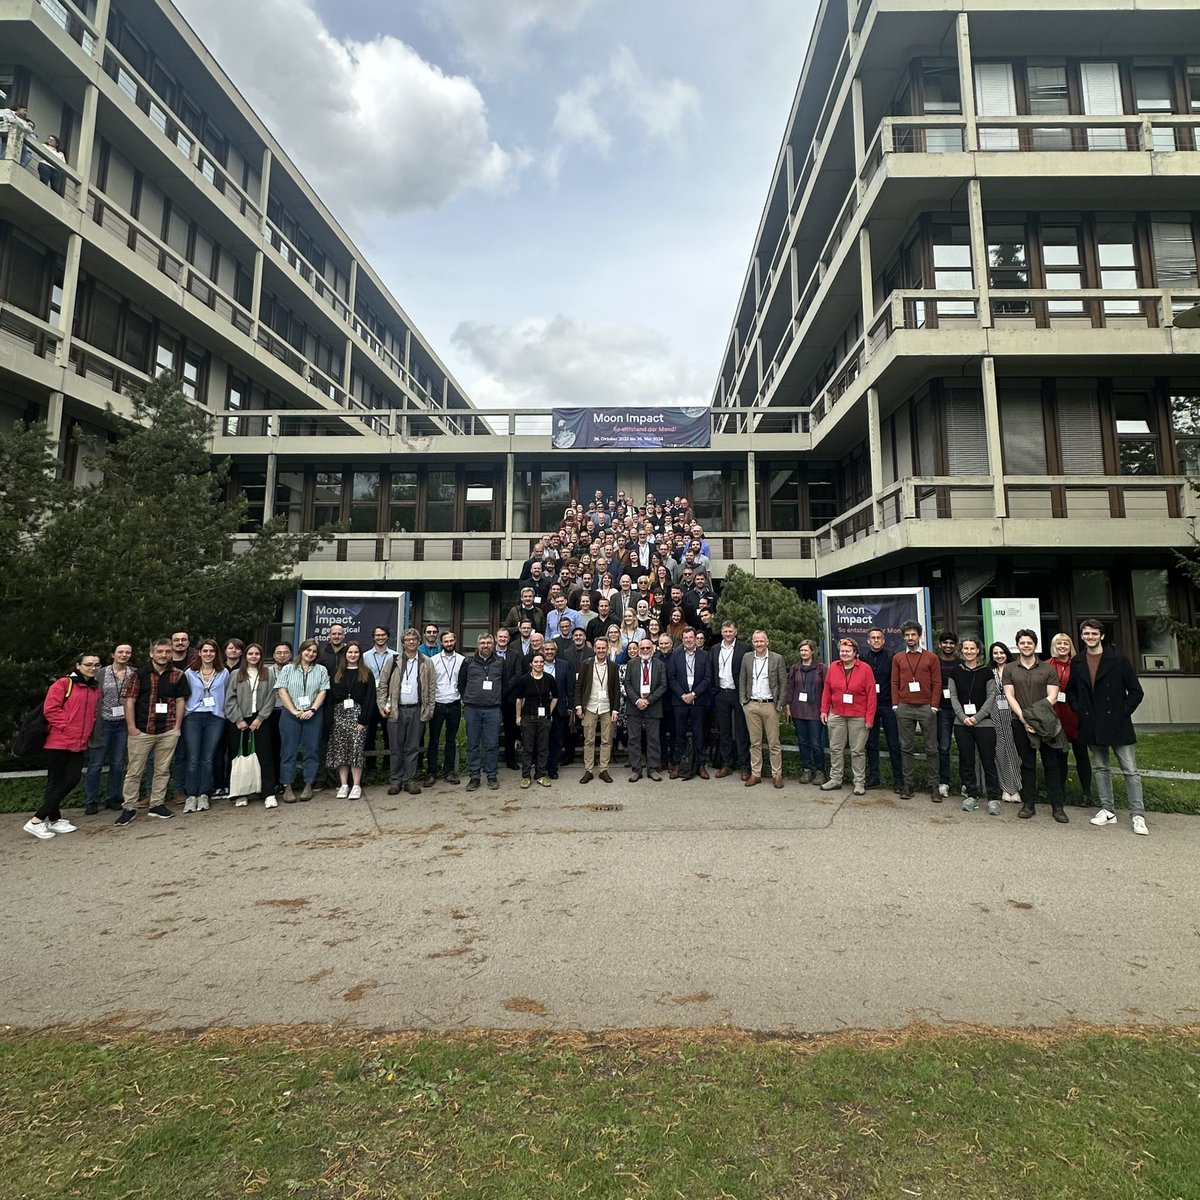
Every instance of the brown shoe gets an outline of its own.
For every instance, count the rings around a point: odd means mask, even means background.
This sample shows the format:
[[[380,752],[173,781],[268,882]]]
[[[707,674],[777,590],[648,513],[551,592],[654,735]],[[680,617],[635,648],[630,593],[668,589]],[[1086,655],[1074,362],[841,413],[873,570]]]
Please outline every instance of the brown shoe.
[[[780,789],[784,786],[783,776],[777,775],[772,778],[773,787]]]
[[[593,778],[592,772],[588,770],[585,770],[580,779],[580,784],[586,784],[591,782]]]
[[[745,782],[744,786],[748,788],[751,787],[756,786],[761,780],[760,776],[754,775],[750,775]]]
[[[611,775],[607,770],[602,770],[599,774],[598,778],[603,782],[611,784],[613,781]]]
[[[716,779],[722,779],[727,777],[732,773],[730,768],[722,766],[716,773]]]
[[[709,780],[710,776],[707,770],[704,766],[701,766],[697,773],[698,777],[705,780]]]
[[[679,779],[679,767],[677,764],[670,767],[669,776],[672,780]]]
[[[749,779],[751,775],[750,769],[743,769],[740,774],[743,781],[745,781]]]
[[[422,787],[413,781],[411,781],[406,784],[404,789],[406,793],[416,796],[422,794]]]

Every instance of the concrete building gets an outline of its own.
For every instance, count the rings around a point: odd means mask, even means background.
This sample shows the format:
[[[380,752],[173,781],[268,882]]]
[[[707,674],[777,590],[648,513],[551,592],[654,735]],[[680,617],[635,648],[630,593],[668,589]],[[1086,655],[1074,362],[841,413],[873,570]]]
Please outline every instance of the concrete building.
[[[454,624],[468,639],[498,618],[535,534],[556,524],[568,499],[601,489],[688,496],[710,535],[718,577],[732,563],[814,593],[817,587],[926,584],[937,623],[978,630],[981,595],[1038,596],[1046,636],[1086,614],[1105,616],[1149,683],[1147,721],[1194,720],[1200,681],[1159,618],[1195,619],[1195,599],[1174,567],[1174,551],[1192,545],[1195,501],[1184,477],[1200,457],[1200,332],[1172,327],[1173,314],[1199,300],[1195,177],[1200,171],[1200,50],[1195,7],[1185,3],[930,3],[926,0],[832,0],[820,8],[713,396],[710,449],[622,453],[552,451],[545,412],[478,413],[428,343],[167,0],[0,0],[0,87],[38,123],[33,136],[9,121],[0,166],[0,416],[49,419],[69,481],[86,473],[75,436],[105,437],[105,404],[121,409],[125,387],[168,369],[214,417],[213,451],[234,460],[234,484],[250,501],[246,537],[269,515],[302,529],[341,519],[351,528],[299,567],[306,586],[408,590],[416,618]],[[48,134],[59,137],[65,163],[45,151]]]

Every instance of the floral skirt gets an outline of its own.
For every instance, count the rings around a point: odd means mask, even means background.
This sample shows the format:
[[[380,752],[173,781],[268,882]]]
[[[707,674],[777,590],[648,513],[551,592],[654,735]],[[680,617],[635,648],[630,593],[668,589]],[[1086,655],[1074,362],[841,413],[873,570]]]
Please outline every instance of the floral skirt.
[[[361,768],[365,765],[365,729],[359,723],[361,719],[361,707],[356,702],[350,710],[339,704],[335,710],[326,759],[326,768],[336,770],[342,767]]]

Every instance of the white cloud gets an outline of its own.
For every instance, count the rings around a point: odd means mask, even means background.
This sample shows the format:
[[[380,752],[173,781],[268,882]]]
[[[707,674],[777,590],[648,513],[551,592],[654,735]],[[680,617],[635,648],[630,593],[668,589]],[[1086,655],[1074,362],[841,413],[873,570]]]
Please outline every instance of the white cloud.
[[[614,138],[612,124],[621,121],[630,124],[652,141],[664,142],[680,134],[689,116],[699,111],[700,97],[695,86],[678,79],[654,79],[647,75],[628,48],[621,46],[616,49],[607,68],[603,73],[586,76],[578,85],[557,97],[553,131],[561,145],[575,144],[590,145],[603,153],[608,153]]]
[[[366,42],[338,39],[325,26],[309,0],[178,0],[181,10],[328,205],[340,216],[402,213],[437,208],[468,188],[494,189],[505,185],[523,164],[520,157],[500,147],[490,137],[485,103],[475,84],[467,77],[447,75],[397,38],[385,35]]]
[[[550,318],[529,318],[506,328],[475,321],[462,322],[452,334],[452,344],[472,357],[481,370],[469,389],[474,401],[482,406],[538,407],[555,405],[620,404],[707,404],[711,382],[708,370],[674,357],[669,339],[654,329],[618,325],[581,323],[560,315]]]
[[[530,67],[534,60],[528,53],[528,44],[534,34],[543,27],[562,34],[575,29],[595,0],[426,0],[422,11],[436,25],[450,28],[458,39],[464,56],[489,73]]]

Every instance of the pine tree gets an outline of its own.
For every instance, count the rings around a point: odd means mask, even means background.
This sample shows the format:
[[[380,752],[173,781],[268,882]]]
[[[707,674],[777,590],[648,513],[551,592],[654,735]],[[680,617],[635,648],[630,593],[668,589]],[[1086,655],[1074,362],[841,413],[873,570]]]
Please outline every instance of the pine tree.
[[[819,608],[815,602],[803,600],[795,590],[775,580],[757,578],[735,566],[730,568],[723,582],[717,604],[718,624],[732,619],[738,627],[739,637],[748,640],[755,629],[762,629],[767,634],[771,649],[781,654],[788,665],[797,658],[799,643],[805,639],[817,640],[820,628]]]

